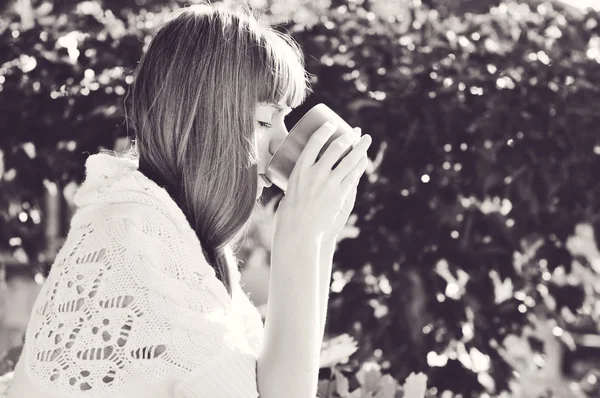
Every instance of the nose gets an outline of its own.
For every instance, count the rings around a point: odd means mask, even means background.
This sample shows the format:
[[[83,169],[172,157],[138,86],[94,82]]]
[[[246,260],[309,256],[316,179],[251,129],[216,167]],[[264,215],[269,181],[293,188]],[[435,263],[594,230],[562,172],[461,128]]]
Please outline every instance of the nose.
[[[268,149],[270,155],[273,156],[275,153],[277,149],[283,141],[283,139],[274,139],[269,142]]]
[[[265,182],[265,187],[268,188],[273,185],[272,184],[272,183],[264,174],[260,176],[264,177],[263,178]]]

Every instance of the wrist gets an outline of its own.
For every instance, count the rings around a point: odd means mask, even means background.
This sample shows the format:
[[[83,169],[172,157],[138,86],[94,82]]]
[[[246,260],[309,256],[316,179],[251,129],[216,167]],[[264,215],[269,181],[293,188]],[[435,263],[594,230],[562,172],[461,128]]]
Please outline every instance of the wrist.
[[[271,263],[276,262],[281,258],[288,258],[303,257],[305,254],[314,252],[318,254],[321,250],[322,245],[322,241],[320,237],[314,235],[298,229],[291,229],[275,228],[271,250]],[[284,263],[287,261],[282,261],[280,262]]]
[[[294,245],[300,243],[321,245],[325,240],[329,241],[323,235],[319,235],[313,232],[303,228],[298,225],[289,225],[280,223],[275,226],[274,231],[273,240],[279,242],[289,242]]]

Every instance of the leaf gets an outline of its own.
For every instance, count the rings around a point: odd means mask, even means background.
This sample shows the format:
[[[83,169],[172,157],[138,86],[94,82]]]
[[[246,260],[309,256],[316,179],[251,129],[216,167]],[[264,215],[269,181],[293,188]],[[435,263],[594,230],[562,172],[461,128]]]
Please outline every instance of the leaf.
[[[369,363],[365,363],[356,374],[357,379],[366,392],[375,392],[379,385],[381,377],[382,377],[378,367],[373,366]]]
[[[349,397],[350,393],[349,392],[349,382],[347,378],[339,371],[336,369],[334,369],[335,378],[336,382],[335,389],[336,393],[342,398]]]
[[[379,390],[373,398],[393,398],[398,388],[398,382],[390,375],[386,374],[380,379],[379,386]]]
[[[336,390],[336,384],[335,380],[321,380],[318,382],[318,386],[317,397],[320,398],[334,398],[334,394]]]
[[[14,374],[14,372],[8,372],[0,377],[0,396],[2,396],[8,392],[8,388],[9,388],[12,382]]]
[[[366,393],[362,388],[358,388],[352,392],[348,397],[349,398],[372,398],[372,396],[370,393]]]
[[[403,386],[404,394],[404,398],[424,398],[427,388],[427,376],[422,373],[414,374],[416,373],[411,373],[406,379]]]
[[[492,280],[494,287],[494,300],[495,304],[499,304],[513,297],[513,286],[512,279],[508,278],[501,282],[499,275],[494,269],[489,272],[490,279]]]
[[[346,334],[344,334],[323,343],[323,344],[320,356],[320,368],[332,367],[341,362],[349,358],[358,349],[356,341],[350,336]]]

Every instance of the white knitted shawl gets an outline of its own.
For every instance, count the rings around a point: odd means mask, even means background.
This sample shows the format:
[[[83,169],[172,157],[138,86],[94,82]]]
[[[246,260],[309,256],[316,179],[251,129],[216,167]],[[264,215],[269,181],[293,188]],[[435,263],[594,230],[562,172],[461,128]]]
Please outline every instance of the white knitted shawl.
[[[257,397],[256,362],[262,340],[263,328],[259,313],[239,287],[240,274],[237,268],[230,270],[233,280],[233,300],[204,256],[200,243],[182,211],[165,190],[137,170],[137,161],[98,152],[86,160],[86,179],[73,197],[77,208],[70,224],[70,230],[35,303],[27,329],[24,349],[15,371],[8,398],[32,398],[109,397],[113,398],[190,397]]]

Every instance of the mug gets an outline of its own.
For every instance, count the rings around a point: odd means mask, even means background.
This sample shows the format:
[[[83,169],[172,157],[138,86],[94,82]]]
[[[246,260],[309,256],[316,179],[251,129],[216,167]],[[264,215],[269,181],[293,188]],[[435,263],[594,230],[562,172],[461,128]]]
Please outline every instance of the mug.
[[[360,137],[360,133],[356,131],[338,115],[331,109],[323,103],[319,103],[310,109],[294,126],[287,136],[278,147],[267,165],[265,176],[268,180],[285,192],[287,191],[287,187],[290,175],[302,151],[313,133],[327,121],[333,121],[337,127],[336,131],[332,135],[322,148],[317,157],[317,161],[333,141],[347,132],[352,133],[356,135],[356,139],[352,145],[344,152],[334,166],[335,167],[354,147]]]

